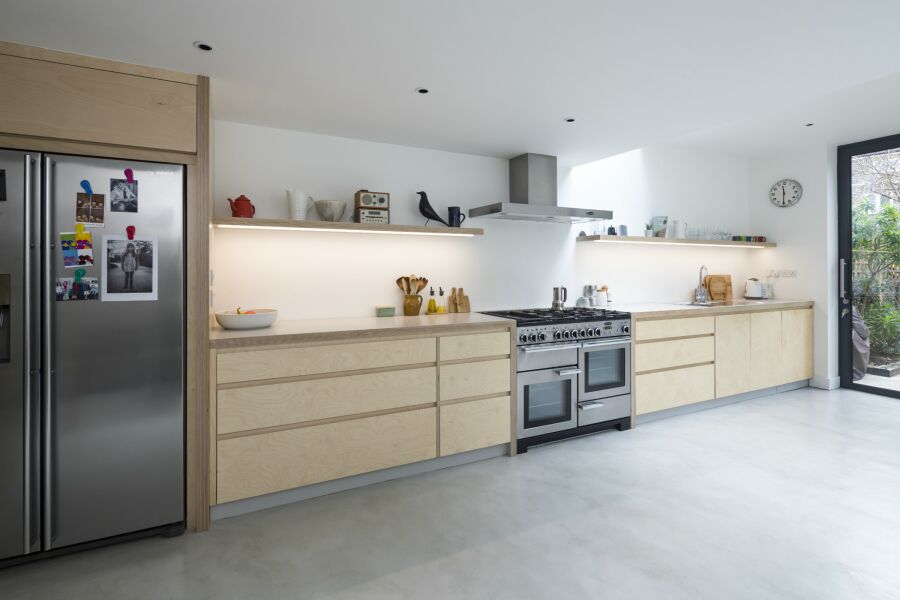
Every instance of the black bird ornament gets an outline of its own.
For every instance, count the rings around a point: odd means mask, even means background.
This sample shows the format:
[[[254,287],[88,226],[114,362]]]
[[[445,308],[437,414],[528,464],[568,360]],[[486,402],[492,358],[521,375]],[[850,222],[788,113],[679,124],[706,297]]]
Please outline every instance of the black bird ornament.
[[[448,227],[450,226],[446,221],[439,216],[430,203],[425,191],[416,192],[420,198],[418,207],[421,214],[427,219],[439,222]]]

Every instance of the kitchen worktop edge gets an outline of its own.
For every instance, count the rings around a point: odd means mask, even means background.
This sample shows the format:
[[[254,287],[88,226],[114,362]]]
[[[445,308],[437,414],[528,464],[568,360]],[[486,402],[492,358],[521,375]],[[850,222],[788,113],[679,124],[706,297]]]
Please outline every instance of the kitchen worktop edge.
[[[270,328],[250,330],[227,330],[216,325],[210,329],[210,348],[233,348],[298,343],[313,341],[354,339],[360,336],[396,336],[437,334],[455,331],[476,331],[482,329],[515,329],[515,321],[474,312],[433,315],[382,317],[361,317],[285,320],[278,321]]]
[[[715,306],[702,306],[680,305],[674,302],[666,303],[624,303],[614,306],[616,310],[630,312],[633,319],[641,319],[692,316],[706,316],[774,310],[786,310],[812,307],[815,301],[809,300],[777,299],[754,301],[747,301],[740,299],[732,303]]]

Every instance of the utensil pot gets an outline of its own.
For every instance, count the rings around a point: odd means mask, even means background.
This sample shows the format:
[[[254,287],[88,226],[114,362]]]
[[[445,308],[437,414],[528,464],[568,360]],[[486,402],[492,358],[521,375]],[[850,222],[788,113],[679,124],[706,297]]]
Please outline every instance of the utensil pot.
[[[405,316],[417,316],[420,312],[423,300],[421,296],[417,295],[405,295],[403,303],[403,312]]]

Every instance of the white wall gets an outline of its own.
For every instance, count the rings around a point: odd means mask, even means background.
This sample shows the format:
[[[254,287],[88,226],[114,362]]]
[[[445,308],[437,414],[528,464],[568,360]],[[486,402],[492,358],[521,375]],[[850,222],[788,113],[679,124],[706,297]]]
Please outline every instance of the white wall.
[[[749,271],[751,250],[708,248],[654,247],[575,243],[579,226],[478,219],[470,224],[485,228],[485,236],[460,239],[285,231],[217,230],[215,240],[215,304],[218,309],[237,306],[272,306],[281,309],[283,319],[370,315],[375,304],[400,304],[401,297],[393,281],[402,274],[426,275],[435,285],[465,287],[475,310],[482,310],[549,305],[553,285],[567,285],[572,303],[584,283],[608,283],[617,302],[686,300],[696,283],[698,267],[705,262],[713,273],[732,273],[737,289]],[[226,198],[246,194],[256,203],[258,217],[287,217],[284,187],[297,187],[319,199],[351,200],[358,188],[391,192],[392,223],[423,224],[417,210],[417,190],[425,189],[438,210],[454,204],[466,208],[507,199],[508,192],[507,160],[377,143],[218,121],[215,127],[215,183],[216,215],[229,215]],[[747,189],[748,169],[747,160],[672,148],[655,148],[560,172],[560,204],[613,209],[617,223],[625,222],[636,235],[652,214],[666,214],[699,225],[721,225],[741,232],[748,227]]]
[[[778,242],[779,247],[754,255],[754,270],[762,275],[771,270],[797,270],[797,278],[779,278],[775,280],[777,296],[814,300],[815,357],[813,385],[828,389],[838,386],[836,280],[837,264],[836,153],[834,147],[818,146],[808,149],[772,155],[752,160],[750,164],[750,199],[751,223]],[[773,206],[768,198],[769,187],[781,178],[793,178],[800,182],[804,191],[801,201],[793,207],[781,208]]]

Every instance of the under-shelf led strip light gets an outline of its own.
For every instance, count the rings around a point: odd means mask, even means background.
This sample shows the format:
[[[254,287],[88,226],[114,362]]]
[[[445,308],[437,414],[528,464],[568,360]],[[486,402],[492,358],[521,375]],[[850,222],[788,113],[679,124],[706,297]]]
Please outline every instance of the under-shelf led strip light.
[[[468,233],[420,232],[404,231],[382,231],[366,229],[360,229],[344,228],[340,229],[305,227],[277,226],[249,225],[225,224],[216,224],[215,227],[220,228],[243,229],[272,230],[288,230],[339,233],[355,233],[374,234],[397,235],[430,236],[461,237],[474,237],[474,234]]]
[[[634,241],[630,240],[626,241],[612,239],[606,240],[597,239],[592,241],[598,243],[621,243],[634,244],[657,245],[663,245],[687,247],[692,246],[711,247],[728,248],[726,247],[739,248],[743,248],[762,249],[768,247],[751,243],[733,243],[698,243],[692,242],[688,243],[680,242],[662,242]]]

